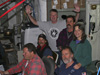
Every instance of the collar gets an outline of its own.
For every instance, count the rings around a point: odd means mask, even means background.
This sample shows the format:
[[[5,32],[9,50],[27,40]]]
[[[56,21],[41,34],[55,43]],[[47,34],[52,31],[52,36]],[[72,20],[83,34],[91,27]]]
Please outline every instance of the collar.
[[[42,47],[39,45],[37,47],[38,49],[39,47],[41,52],[46,46],[46,45],[45,43]]]

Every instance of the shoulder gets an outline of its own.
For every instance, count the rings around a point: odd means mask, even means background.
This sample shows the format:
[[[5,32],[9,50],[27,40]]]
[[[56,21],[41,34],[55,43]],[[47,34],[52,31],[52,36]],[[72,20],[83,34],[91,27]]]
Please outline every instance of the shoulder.
[[[63,63],[59,68],[61,69],[65,67],[66,65]]]
[[[66,32],[66,28],[62,29],[63,30],[59,33],[63,33]]]
[[[59,20],[56,22],[67,22],[64,20]]]
[[[41,58],[36,54],[35,54],[32,60],[31,59],[32,63],[37,64],[42,62]]]
[[[38,25],[45,25],[50,23],[52,21],[37,21]]]
[[[57,23],[60,24],[67,26],[66,25],[66,21],[64,20],[58,20]]]
[[[70,44],[71,46],[71,44],[75,44],[77,42],[73,40],[72,40]]]
[[[85,43],[90,43],[86,38]]]
[[[89,45],[91,46],[90,42],[86,39],[84,42],[84,44]]]
[[[34,67],[40,68],[44,67],[44,64],[41,58],[37,55],[37,56],[34,61],[34,58],[31,63],[31,66]]]
[[[51,50],[48,46],[45,50],[47,53],[49,51],[50,53]]]

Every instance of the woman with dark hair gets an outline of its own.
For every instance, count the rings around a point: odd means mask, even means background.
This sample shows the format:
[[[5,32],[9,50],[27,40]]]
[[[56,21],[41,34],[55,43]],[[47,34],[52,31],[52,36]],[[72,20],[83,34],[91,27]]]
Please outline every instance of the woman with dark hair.
[[[72,49],[74,53],[74,56],[77,61],[78,62],[80,62],[75,66],[73,67],[80,68],[78,67],[83,66],[86,67],[89,63],[90,65],[90,63],[92,60],[91,53],[92,55],[91,50],[92,50],[91,46],[89,42],[86,38],[85,30],[84,25],[80,24],[76,24],[75,26],[74,24],[74,30],[73,31],[74,35],[73,36],[73,40],[70,44],[70,46]]]
[[[52,51],[48,44],[48,42],[45,35],[44,34],[40,34],[38,38],[38,43],[37,50],[36,50],[38,55],[42,58],[44,56],[52,56]]]

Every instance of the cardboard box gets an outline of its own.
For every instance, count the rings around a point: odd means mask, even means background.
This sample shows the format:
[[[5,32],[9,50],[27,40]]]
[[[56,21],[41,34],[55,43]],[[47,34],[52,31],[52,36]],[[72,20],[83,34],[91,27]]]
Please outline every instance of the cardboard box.
[[[52,8],[60,9],[61,5],[60,7],[61,3],[61,0],[52,0],[51,4],[52,2]]]
[[[73,0],[69,0],[69,2],[66,2],[66,0],[61,0],[61,9],[64,9],[64,7],[63,3],[67,3],[67,8],[73,8],[74,7],[73,3],[74,5],[74,1]]]
[[[80,7],[81,8],[85,8],[86,4],[86,0],[78,0],[78,4]]]
[[[69,2],[66,2],[66,0],[61,0],[61,6],[60,4],[62,10],[63,8],[64,10],[64,3],[67,3],[67,8],[74,8],[74,0],[69,0]],[[81,8],[85,8],[85,3],[86,5],[85,0],[76,0],[79,2],[77,3],[80,7]]]

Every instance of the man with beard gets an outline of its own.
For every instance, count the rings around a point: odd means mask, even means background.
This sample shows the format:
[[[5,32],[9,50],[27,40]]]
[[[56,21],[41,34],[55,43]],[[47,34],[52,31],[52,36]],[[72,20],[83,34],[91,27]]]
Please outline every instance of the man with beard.
[[[57,40],[56,41],[57,46],[59,50],[61,50],[63,46],[69,46],[69,45],[73,38],[73,27],[75,23],[75,19],[74,16],[70,15],[68,17],[67,15],[66,24],[66,28],[65,28],[61,31]]]
[[[31,14],[33,12],[30,10],[31,8],[28,4],[26,7],[26,12],[29,18],[33,24],[39,26],[40,29],[45,32],[47,39],[49,43],[50,48],[55,52],[57,52],[58,54],[59,51],[56,46],[56,41],[58,37],[58,36],[62,29],[66,28],[66,21],[64,20],[58,20],[58,11],[55,9],[51,9],[50,12],[50,21],[44,22],[35,20],[34,16],[33,18]],[[79,8],[78,4],[74,4],[75,10],[74,11],[76,12],[76,16],[75,20],[77,21],[79,17],[80,7]]]
[[[62,56],[63,64],[59,67],[56,68],[55,73],[57,75],[86,75],[86,71],[85,68],[81,67],[79,69],[75,69],[74,66],[75,64],[76,66],[77,62],[73,60],[74,57],[72,49],[68,46],[64,46],[66,47],[63,47],[62,52]]]
[[[52,56],[52,54],[53,54],[51,49],[48,44],[48,42],[45,35],[44,34],[40,34],[38,38],[38,43],[37,50],[36,50],[38,55],[42,58],[44,56]]]

